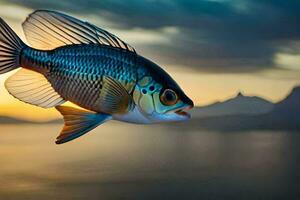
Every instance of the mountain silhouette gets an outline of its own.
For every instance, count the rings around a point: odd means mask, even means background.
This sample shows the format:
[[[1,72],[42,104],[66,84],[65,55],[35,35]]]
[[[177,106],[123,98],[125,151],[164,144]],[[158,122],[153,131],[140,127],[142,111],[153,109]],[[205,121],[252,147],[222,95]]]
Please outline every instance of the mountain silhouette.
[[[246,109],[242,110],[242,112],[238,111],[234,112],[228,112],[224,116],[217,108],[223,107],[222,110],[227,110],[227,106],[231,108],[244,108],[238,104],[241,102],[236,99],[243,98],[247,98],[240,94],[233,99],[229,100],[222,103],[215,104],[210,106],[210,111],[214,110],[216,112],[205,116],[200,115],[204,113],[202,108],[195,108],[193,117],[189,123],[190,127],[196,128],[198,130],[202,129],[224,131],[232,131],[255,130],[300,130],[300,87],[295,87],[291,92],[286,98],[279,102],[270,106],[268,101],[260,101],[263,99],[256,97],[247,97],[250,98],[255,98],[250,101],[252,104],[248,101]],[[252,111],[262,109],[263,107],[262,105],[266,106],[264,110],[260,113],[250,112]],[[252,102],[265,102],[261,104]],[[233,104],[227,104],[229,101]],[[244,101],[246,106],[246,101]],[[270,110],[266,112],[269,108]]]
[[[275,129],[284,129],[282,128],[289,129],[300,129],[300,87],[298,87],[293,89],[289,95],[282,101],[276,104],[275,103],[274,109],[265,117],[267,118],[266,122],[268,123],[267,125],[271,126]]]
[[[0,116],[0,124],[27,124],[25,123],[37,124],[54,123],[60,123],[63,121],[60,119],[54,120],[43,122],[29,121],[31,120],[20,119],[12,117],[4,116]]]
[[[33,123],[30,121],[18,119],[11,117],[4,116],[0,116],[0,123],[3,124],[12,124],[27,123]]]
[[[196,118],[202,118],[215,116],[219,116],[245,114],[262,114],[270,112],[274,107],[274,104],[262,98],[254,96],[244,96],[240,91],[235,97],[227,100],[223,102],[219,102],[203,107],[199,107],[191,111],[192,116]]]
[[[295,87],[291,92],[284,100],[276,104],[273,110],[274,113],[282,114],[291,116],[289,115],[299,114],[300,112],[300,87]]]

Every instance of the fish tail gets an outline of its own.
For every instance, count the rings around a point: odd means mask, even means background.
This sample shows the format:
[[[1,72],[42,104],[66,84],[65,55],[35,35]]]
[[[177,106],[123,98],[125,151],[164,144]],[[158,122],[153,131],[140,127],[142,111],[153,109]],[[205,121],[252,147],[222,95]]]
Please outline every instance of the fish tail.
[[[12,30],[2,18],[0,18],[0,74],[2,74],[8,72],[17,68],[20,66],[20,56],[22,49],[26,46],[13,30]]]

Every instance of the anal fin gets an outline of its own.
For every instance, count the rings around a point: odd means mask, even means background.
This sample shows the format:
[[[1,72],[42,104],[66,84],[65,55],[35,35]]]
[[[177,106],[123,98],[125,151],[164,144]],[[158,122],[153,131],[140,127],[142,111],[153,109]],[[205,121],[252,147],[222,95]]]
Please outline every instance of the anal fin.
[[[106,121],[112,119],[111,115],[101,113],[97,113],[89,111],[78,109],[72,107],[62,106],[57,106],[56,109],[63,115],[65,124],[60,134],[56,139],[56,144],[61,144],[70,141],[79,137],[90,131]]]

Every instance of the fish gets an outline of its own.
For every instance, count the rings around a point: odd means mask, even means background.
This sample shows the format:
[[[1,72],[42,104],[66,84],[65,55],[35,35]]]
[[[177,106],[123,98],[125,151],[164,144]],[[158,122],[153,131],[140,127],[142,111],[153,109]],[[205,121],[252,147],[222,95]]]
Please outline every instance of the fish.
[[[109,120],[114,120],[138,124],[148,124],[175,121],[187,121],[191,116],[187,111],[193,108],[194,104],[170,75],[157,64],[138,54],[134,48],[111,33],[90,23],[57,11],[43,10],[36,10],[28,16],[22,24],[23,30],[28,44],[21,40],[18,36],[1,17],[0,20],[0,75],[18,69],[15,73],[5,81],[5,87],[12,96],[26,103],[44,108],[50,108],[54,107],[62,114],[64,121],[64,126],[56,140],[56,144],[66,143],[83,135]],[[70,102],[77,106],[67,106],[62,104]]]

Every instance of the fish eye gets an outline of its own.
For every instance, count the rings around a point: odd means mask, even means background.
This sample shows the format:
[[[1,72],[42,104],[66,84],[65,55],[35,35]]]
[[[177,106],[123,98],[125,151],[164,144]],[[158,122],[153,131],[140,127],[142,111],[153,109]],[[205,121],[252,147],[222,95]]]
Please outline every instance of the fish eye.
[[[177,95],[173,90],[169,89],[165,89],[160,96],[160,99],[163,104],[169,106],[176,104],[178,100],[178,96]]]

